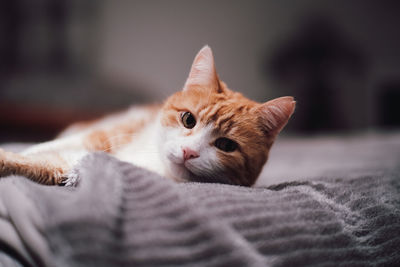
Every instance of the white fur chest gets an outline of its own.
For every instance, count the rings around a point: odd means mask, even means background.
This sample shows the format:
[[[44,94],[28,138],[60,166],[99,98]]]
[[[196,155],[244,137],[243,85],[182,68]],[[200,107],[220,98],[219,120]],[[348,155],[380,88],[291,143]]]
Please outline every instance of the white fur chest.
[[[155,120],[140,131],[135,134],[134,135],[131,142],[120,149],[114,155],[119,159],[147,169],[155,172],[163,176],[165,168],[160,158],[160,157],[157,145],[157,131],[160,130],[157,123],[157,120]]]

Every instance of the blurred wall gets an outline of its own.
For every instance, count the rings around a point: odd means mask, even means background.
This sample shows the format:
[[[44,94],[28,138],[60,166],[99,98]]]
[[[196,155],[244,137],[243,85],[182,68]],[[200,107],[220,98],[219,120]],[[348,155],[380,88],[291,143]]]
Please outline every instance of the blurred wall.
[[[4,130],[1,139],[8,140],[15,134],[4,135],[5,132],[21,133],[35,125],[44,130],[48,125],[48,134],[38,134],[35,140],[46,138],[73,120],[87,118],[134,103],[161,100],[182,87],[195,54],[205,44],[210,45],[214,52],[218,73],[230,88],[260,102],[283,95],[294,95],[298,102],[297,111],[287,131],[307,133],[371,129],[377,127],[399,127],[397,103],[393,99],[399,96],[400,70],[399,5],[397,1],[322,1],[316,0],[290,1],[248,1],[218,0],[188,1],[180,0],[158,1],[91,0],[85,1],[69,0],[2,0],[0,4],[0,124]]]
[[[336,44],[342,51],[331,51],[331,57],[335,57],[334,52],[345,58],[342,63],[337,63],[333,70],[327,71],[327,81],[335,83],[328,96],[333,102],[334,116],[345,122],[332,125],[328,130],[338,127],[343,129],[364,128],[377,123],[379,85],[386,81],[397,81],[400,76],[400,54],[398,50],[400,40],[398,32],[400,5],[395,1],[293,1],[289,3],[283,1],[115,1],[104,1],[102,8],[102,30],[100,72],[133,82],[139,80],[146,85],[153,97],[161,99],[182,87],[194,55],[205,44],[209,44],[213,49],[216,59],[217,69],[221,77],[231,88],[242,92],[251,98],[261,101],[287,94],[293,95],[299,100],[297,112],[302,113],[303,105],[309,103],[306,98],[312,98],[314,94],[299,92],[293,84],[291,89],[284,83],[278,81],[271,75],[273,66],[265,68],[282,46],[288,46],[310,20],[315,17],[324,21],[338,33],[340,40],[330,39],[334,50]],[[347,75],[350,69],[359,67],[361,75]],[[310,114],[305,114],[298,121],[298,129]],[[346,62],[346,56],[351,59],[358,56],[358,63]]]

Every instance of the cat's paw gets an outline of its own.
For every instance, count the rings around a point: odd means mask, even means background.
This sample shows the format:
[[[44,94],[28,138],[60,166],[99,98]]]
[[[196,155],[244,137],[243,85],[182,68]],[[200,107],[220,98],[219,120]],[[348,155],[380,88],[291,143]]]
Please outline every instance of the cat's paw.
[[[5,158],[5,151],[4,150],[0,148],[0,160],[6,159]]]
[[[0,148],[0,177],[4,175],[1,174],[3,174],[6,162],[6,157],[5,152],[4,150]]]
[[[14,162],[15,160],[14,153],[10,152],[8,152],[0,148],[0,177],[9,175],[13,173],[13,168],[15,164]]]
[[[0,148],[0,161],[5,161],[7,159],[7,155],[8,153],[4,150]]]
[[[63,181],[59,184],[61,185],[69,187],[76,187],[79,182],[79,176],[77,172],[75,171],[70,171],[67,175],[63,177]]]

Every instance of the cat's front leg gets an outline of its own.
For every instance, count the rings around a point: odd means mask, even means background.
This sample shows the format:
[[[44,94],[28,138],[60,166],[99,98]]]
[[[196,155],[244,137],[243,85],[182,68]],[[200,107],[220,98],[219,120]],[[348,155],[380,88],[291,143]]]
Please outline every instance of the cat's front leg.
[[[21,175],[41,184],[52,185],[56,185],[63,184],[67,177],[69,168],[65,162],[55,154],[49,153],[40,155],[30,156],[22,155],[0,149],[0,177],[11,175]]]

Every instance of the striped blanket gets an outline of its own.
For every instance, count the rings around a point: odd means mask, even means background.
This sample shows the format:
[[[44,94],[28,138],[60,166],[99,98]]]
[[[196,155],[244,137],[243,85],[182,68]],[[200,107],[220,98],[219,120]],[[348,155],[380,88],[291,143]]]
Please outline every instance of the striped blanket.
[[[74,188],[42,186],[31,182],[23,177],[0,178],[0,266],[245,266],[400,266],[400,135],[380,136],[351,138],[283,139],[276,144],[266,168],[257,187],[249,188],[228,185],[192,183],[179,184],[101,153],[88,155],[76,169],[81,182]]]

